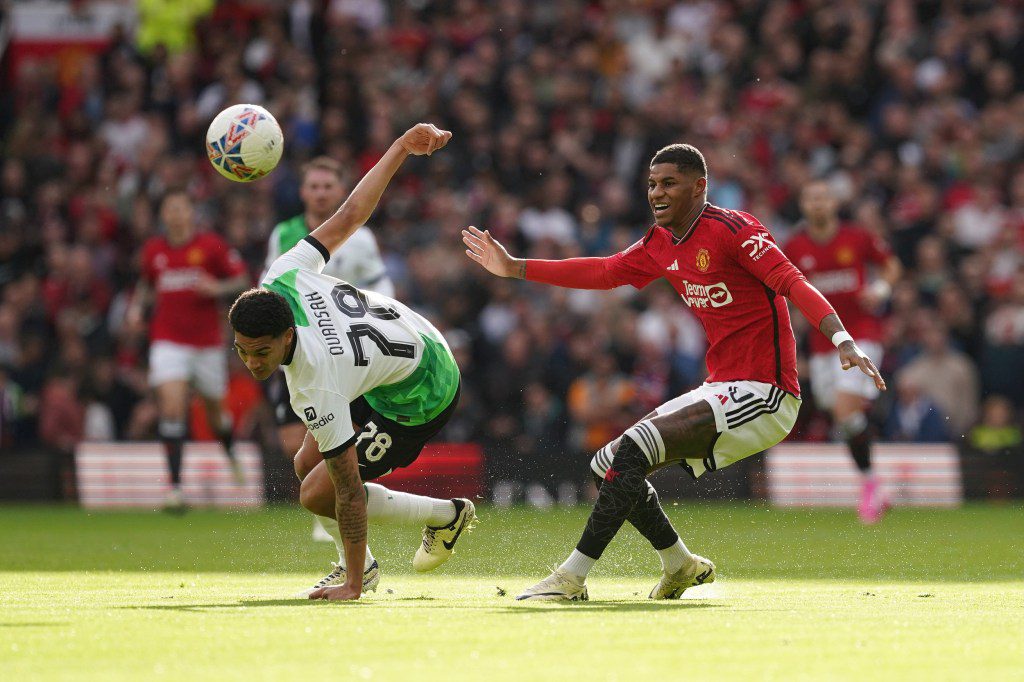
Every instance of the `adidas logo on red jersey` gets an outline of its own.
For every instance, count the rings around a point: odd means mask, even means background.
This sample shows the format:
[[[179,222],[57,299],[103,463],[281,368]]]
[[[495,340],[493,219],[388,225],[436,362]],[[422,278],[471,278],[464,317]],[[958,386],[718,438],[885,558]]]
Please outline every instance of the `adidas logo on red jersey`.
[[[667,270],[672,271],[679,271],[678,260],[674,260],[672,264],[668,266]]]

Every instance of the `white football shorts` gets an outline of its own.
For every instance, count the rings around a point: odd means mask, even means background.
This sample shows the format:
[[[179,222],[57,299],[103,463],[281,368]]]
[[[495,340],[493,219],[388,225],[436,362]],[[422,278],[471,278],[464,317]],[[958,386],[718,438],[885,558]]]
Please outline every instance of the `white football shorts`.
[[[221,398],[225,395],[227,386],[227,359],[224,349],[220,347],[199,347],[167,341],[155,341],[150,345],[149,358],[149,382],[151,386],[157,386],[170,381],[190,381],[199,393],[208,398]]]
[[[668,462],[678,461],[695,478],[707,471],[712,471],[768,449],[783,440],[794,427],[800,409],[801,399],[770,384],[754,381],[731,381],[704,384],[659,406],[654,412],[659,416],[705,400],[714,412],[718,436],[706,458],[677,460],[671,452],[665,453]],[[609,446],[604,446],[591,461],[592,470],[601,478],[611,464],[612,456]]]
[[[812,355],[809,362],[811,386],[815,401],[822,410],[832,410],[836,391],[859,396],[868,400],[875,400],[880,393],[875,384],[873,378],[863,373],[860,369],[855,367],[844,371],[841,367],[837,351]],[[879,343],[871,341],[857,342],[858,347],[873,361],[876,367],[881,364],[883,357],[883,349]]]

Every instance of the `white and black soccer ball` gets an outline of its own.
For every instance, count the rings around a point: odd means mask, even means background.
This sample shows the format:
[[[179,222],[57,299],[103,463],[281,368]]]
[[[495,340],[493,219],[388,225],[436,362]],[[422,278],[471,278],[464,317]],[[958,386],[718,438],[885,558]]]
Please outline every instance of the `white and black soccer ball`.
[[[229,179],[238,182],[250,182],[268,174],[276,167],[283,153],[283,132],[275,119],[265,108],[252,104],[236,104],[225,109],[216,116],[210,125],[207,133],[206,146],[209,159],[218,172]]]

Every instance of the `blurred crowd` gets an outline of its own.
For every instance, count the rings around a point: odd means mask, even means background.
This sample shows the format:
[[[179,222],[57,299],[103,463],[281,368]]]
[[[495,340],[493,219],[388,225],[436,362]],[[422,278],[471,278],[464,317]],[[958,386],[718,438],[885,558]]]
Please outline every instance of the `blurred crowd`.
[[[258,277],[271,227],[298,212],[298,170],[304,160],[323,152],[342,161],[354,182],[411,123],[428,120],[455,132],[448,148],[428,159],[412,159],[392,184],[372,222],[400,299],[424,313],[445,333],[464,371],[462,406],[445,437],[482,442],[497,496],[527,495],[538,503],[573,491],[562,483],[583,479],[589,453],[665,400],[703,380],[704,332],[667,283],[610,292],[569,291],[490,277],[462,254],[459,231],[469,223],[486,227],[516,255],[547,258],[611,254],[636,240],[651,222],[645,196],[646,165],[656,148],[683,140],[703,150],[710,168],[710,202],[751,212],[783,243],[801,224],[797,195],[808,179],[825,177],[843,201],[843,217],[885,236],[906,268],[889,305],[883,369],[893,390],[875,407],[883,439],[950,442],[995,454],[1020,451],[1024,384],[1024,39],[1020,5],[994,1],[816,0],[790,1],[550,0],[492,3],[481,0],[235,0],[182,3],[154,0],[140,4],[138,28],[117,30],[108,49],[70,61],[38,60],[7,76],[0,115],[0,449],[42,444],[66,451],[78,440],[151,438],[155,419],[145,380],[145,329],[124,323],[125,306],[138,277],[138,245],[160,230],[154,208],[165,189],[185,185],[197,201],[202,227],[225,235]],[[238,102],[260,102],[274,113],[285,131],[285,157],[270,178],[239,186],[217,176],[203,154],[205,128],[221,107]],[[794,439],[828,440],[828,419],[807,398]],[[233,383],[246,398],[239,429],[251,429],[257,409],[236,362]],[[796,312],[798,339],[814,333]]]

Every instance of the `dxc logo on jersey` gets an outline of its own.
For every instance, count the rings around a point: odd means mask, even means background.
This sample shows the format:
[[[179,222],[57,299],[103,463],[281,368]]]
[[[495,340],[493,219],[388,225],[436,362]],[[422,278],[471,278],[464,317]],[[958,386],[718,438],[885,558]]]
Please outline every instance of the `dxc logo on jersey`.
[[[693,284],[684,280],[685,293],[680,295],[689,308],[705,308],[710,307],[715,308],[724,306],[733,301],[732,296],[724,282],[707,285]]]
[[[750,248],[749,254],[750,258],[757,261],[776,245],[771,241],[770,236],[767,232],[760,232],[743,242],[741,246]]]
[[[312,407],[306,407],[304,410],[305,419],[309,422],[308,429],[312,431],[324,426],[335,419],[335,415],[330,413],[316,420],[317,415],[315,409]]]

